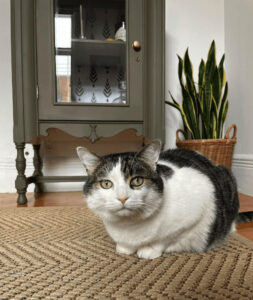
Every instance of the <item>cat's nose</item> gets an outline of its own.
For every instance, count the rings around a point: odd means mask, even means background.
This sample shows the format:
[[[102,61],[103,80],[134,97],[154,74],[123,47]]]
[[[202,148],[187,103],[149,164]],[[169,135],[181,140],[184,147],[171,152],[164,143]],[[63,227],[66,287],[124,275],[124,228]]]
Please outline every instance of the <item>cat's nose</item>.
[[[117,199],[120,201],[123,205],[126,201],[127,201],[128,197],[122,197]]]

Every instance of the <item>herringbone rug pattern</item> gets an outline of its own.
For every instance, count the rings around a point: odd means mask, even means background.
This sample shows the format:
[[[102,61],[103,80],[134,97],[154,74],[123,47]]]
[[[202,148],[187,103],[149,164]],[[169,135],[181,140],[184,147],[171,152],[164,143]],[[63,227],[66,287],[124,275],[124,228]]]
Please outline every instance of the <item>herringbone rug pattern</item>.
[[[160,258],[149,261],[132,256],[120,255],[115,253],[115,246],[106,233],[99,219],[95,216],[85,207],[41,207],[39,208],[10,208],[0,210],[0,299],[95,299],[102,300],[107,299],[132,300],[152,299],[253,299],[253,243],[234,235],[226,246],[205,254],[167,254]]]

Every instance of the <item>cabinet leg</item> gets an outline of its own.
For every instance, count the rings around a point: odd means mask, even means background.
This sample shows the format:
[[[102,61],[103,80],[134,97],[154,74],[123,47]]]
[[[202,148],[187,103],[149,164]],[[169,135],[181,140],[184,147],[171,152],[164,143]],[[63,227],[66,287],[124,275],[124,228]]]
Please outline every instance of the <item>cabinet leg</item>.
[[[27,186],[27,180],[25,174],[26,164],[26,160],[24,154],[25,143],[16,143],[17,155],[16,162],[16,166],[18,173],[15,183],[15,186],[17,190],[18,196],[17,203],[20,204],[26,204],[27,202],[26,194]]]
[[[33,163],[35,171],[34,169],[33,177],[34,176],[43,176],[42,170],[43,164],[42,160],[40,156],[40,144],[36,145],[33,145],[34,153]],[[43,190],[42,185],[43,184],[36,183],[34,192],[37,193],[42,193]]]

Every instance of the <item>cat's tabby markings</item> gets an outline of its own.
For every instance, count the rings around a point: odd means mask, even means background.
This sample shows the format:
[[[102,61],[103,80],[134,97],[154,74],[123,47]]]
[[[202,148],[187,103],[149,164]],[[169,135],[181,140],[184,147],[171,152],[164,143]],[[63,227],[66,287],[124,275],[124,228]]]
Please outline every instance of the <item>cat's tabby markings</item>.
[[[132,152],[113,154],[100,157],[86,149],[78,146],[77,151],[80,159],[85,167],[88,174],[88,178],[84,186],[84,195],[89,208],[101,217],[108,233],[116,243],[116,251],[120,253],[129,254],[137,253],[140,258],[152,259],[161,256],[163,252],[182,252],[186,251],[203,252],[223,244],[231,232],[235,230],[235,223],[243,221],[249,221],[253,219],[253,212],[238,214],[239,203],[235,179],[227,169],[221,166],[216,166],[210,161],[199,153],[180,149],[168,150],[160,153],[161,146],[159,141],[154,141],[138,153]]]

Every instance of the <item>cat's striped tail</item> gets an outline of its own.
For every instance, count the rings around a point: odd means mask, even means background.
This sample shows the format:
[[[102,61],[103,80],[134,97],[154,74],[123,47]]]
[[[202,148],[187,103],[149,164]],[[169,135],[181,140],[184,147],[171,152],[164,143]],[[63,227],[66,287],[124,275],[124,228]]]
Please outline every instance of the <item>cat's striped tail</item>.
[[[249,222],[253,221],[253,211],[248,211],[250,212],[243,212],[239,213],[236,220],[236,224],[246,223]]]

